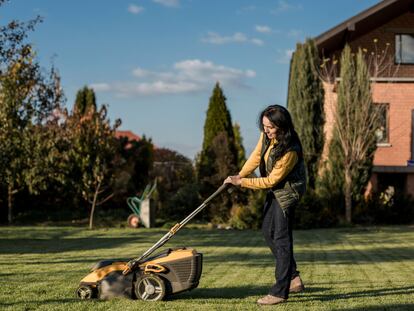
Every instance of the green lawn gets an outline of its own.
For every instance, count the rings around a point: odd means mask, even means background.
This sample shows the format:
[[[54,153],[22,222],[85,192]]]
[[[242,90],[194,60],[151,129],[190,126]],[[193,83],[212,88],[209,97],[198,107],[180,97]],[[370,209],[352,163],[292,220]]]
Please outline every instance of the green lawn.
[[[133,257],[139,255],[159,239],[168,230],[164,229],[102,229],[90,231],[82,228],[68,227],[0,227],[0,310],[7,310],[219,310],[260,310],[264,308],[283,310],[414,310],[414,226],[377,227],[295,231],[295,250],[298,267],[307,288],[304,293],[292,295],[287,303],[274,307],[256,307],[256,300],[266,293],[274,278],[273,260],[264,242],[260,231],[237,231],[194,229],[183,229],[164,247],[183,246],[193,247],[204,254],[203,274],[198,288],[190,292],[178,294],[163,302],[145,302],[119,298],[106,301],[81,301],[75,298],[74,292],[81,278],[87,274],[91,265],[100,259]]]

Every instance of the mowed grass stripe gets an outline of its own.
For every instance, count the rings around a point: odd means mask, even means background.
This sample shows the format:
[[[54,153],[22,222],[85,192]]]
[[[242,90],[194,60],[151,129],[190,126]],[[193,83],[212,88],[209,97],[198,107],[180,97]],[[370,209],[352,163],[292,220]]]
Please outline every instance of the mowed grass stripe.
[[[319,284],[329,286],[328,288],[318,287],[309,288],[314,294],[303,299],[302,301],[308,301],[321,300],[319,301],[334,300],[339,301],[347,297],[349,291],[348,286],[354,282],[348,277],[351,275],[355,275],[355,266],[348,265],[343,262],[342,254],[344,249],[347,249],[348,257],[351,261],[355,261],[355,252],[350,246],[343,243],[335,238],[333,239],[329,236],[324,236],[316,231],[315,236],[319,242],[319,249],[314,249],[318,253],[319,261],[314,265],[319,265],[320,275],[317,279],[323,279],[323,282]],[[330,247],[326,250],[325,244],[335,244],[334,248]],[[357,260],[355,265],[358,265]],[[365,273],[359,269],[360,272]]]
[[[375,281],[374,275],[367,271],[367,267],[372,267],[375,272],[379,267],[375,260],[358,249],[358,244],[353,240],[351,240],[346,243],[353,248],[351,252],[353,259],[354,257],[355,264],[346,265],[357,272],[360,272],[353,278],[351,286],[341,298],[346,300],[351,303],[352,306],[360,306],[358,297],[364,297],[365,301],[376,302],[382,305],[384,302],[381,296],[376,296],[374,299],[373,295],[378,289],[378,282]],[[355,275],[355,273],[349,272],[349,275]]]
[[[229,234],[231,232],[224,231],[223,235],[226,239],[222,242],[231,246],[210,247],[205,255],[205,261],[208,270],[205,271],[204,276],[209,274],[213,277],[208,278],[209,282],[205,285],[208,287],[222,287],[229,283],[233,278],[236,271],[241,270],[238,263],[244,262],[248,252],[254,243],[251,239],[246,239],[246,234],[240,231]]]
[[[365,258],[367,262],[371,262],[368,266],[373,268],[371,275],[381,275],[381,277],[383,284],[387,284],[395,287],[399,280],[402,276],[406,275],[407,270],[400,268],[406,267],[405,256],[401,257],[397,254],[393,255],[393,254],[397,248],[393,249],[393,248],[384,249],[378,245],[380,247],[376,248],[374,253],[371,248],[367,251],[360,250],[356,250],[361,258]],[[391,263],[398,262],[398,267]],[[403,275],[401,274],[403,271]]]

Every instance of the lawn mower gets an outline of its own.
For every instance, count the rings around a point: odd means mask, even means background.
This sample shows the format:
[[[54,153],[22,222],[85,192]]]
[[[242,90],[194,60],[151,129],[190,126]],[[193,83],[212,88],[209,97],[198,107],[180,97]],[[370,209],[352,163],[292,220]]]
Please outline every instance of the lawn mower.
[[[106,299],[118,296],[122,296],[150,301],[156,301],[161,300],[168,296],[184,291],[193,289],[198,286],[202,271],[202,254],[191,248],[184,247],[167,249],[149,258],[152,253],[162,246],[171,238],[196,215],[207,206],[209,202],[225,189],[228,184],[224,184],[219,188],[187,217],[182,221],[176,224],[156,243],[139,257],[130,260],[126,259],[113,259],[103,260],[94,265],[89,274],[82,279],[76,291],[77,297],[81,299],[90,299],[95,298]]]

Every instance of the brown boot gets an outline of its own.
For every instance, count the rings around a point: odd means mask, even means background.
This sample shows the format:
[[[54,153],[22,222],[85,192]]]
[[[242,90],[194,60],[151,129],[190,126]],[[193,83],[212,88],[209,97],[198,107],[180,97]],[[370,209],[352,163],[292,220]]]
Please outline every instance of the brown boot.
[[[287,299],[286,299],[279,297],[271,295],[267,295],[257,300],[257,303],[260,305],[273,305],[281,303],[286,302]]]
[[[303,283],[300,277],[301,276],[296,276],[295,278],[291,280],[290,289],[289,288],[289,293],[297,293],[302,292],[305,288]]]

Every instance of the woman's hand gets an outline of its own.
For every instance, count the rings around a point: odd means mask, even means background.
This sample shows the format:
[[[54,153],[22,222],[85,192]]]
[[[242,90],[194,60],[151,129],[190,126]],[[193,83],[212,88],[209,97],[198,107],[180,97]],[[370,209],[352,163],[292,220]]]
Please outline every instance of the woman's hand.
[[[233,176],[229,176],[225,179],[223,183],[226,184],[226,183],[230,183],[234,185],[239,186],[241,185],[241,177],[240,175],[237,175]]]

